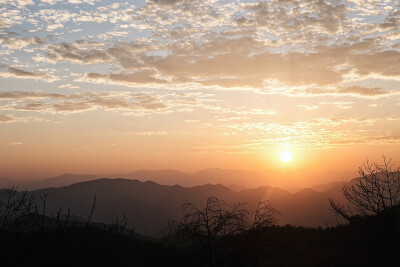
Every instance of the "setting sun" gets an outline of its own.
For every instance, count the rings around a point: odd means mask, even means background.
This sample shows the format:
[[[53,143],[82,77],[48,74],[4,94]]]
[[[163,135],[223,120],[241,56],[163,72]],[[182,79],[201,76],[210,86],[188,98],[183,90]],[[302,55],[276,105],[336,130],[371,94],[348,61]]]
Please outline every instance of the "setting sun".
[[[279,156],[281,161],[285,163],[287,163],[291,161],[293,157],[292,153],[289,151],[282,151]]]

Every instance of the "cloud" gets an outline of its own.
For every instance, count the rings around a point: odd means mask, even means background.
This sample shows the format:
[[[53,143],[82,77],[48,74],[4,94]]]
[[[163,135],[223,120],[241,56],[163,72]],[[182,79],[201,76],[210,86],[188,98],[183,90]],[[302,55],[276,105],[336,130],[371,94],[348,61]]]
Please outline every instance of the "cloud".
[[[354,86],[345,87],[331,88],[332,87],[324,88],[308,88],[304,90],[293,90],[293,94],[319,95],[350,95],[356,97],[370,98],[374,98],[383,97],[391,95],[399,94],[399,92],[393,90],[391,91],[381,89],[383,88],[376,87],[372,88],[368,87]]]
[[[209,143],[224,134],[225,151],[253,151],[264,146],[278,146],[287,143],[306,148],[312,147],[325,148],[343,145],[398,142],[399,131],[396,122],[378,123],[373,119],[368,120],[361,117],[398,116],[400,44],[398,4],[393,1],[363,0],[311,1],[291,0],[232,1],[154,0],[123,2],[84,0],[51,0],[25,1],[0,0],[0,55],[4,61],[0,68],[0,77],[4,83],[0,96],[1,123],[18,121],[29,122],[38,114],[48,118],[58,117],[61,122],[65,115],[76,113],[76,122],[84,117],[77,114],[87,112],[96,115],[106,112],[136,116],[159,114],[148,121],[149,129],[134,134],[155,137],[172,133],[159,127],[179,119],[207,135]],[[9,77],[39,80],[34,86],[21,88],[28,83],[4,78]],[[200,134],[188,129],[188,134]],[[61,82],[45,84],[57,79]]]
[[[296,52],[278,53],[267,51],[260,42],[248,37],[243,37],[236,39],[213,37],[208,42],[197,44],[188,41],[180,45],[174,44],[170,46],[171,54],[164,56],[152,56],[146,52],[157,47],[135,44],[122,43],[110,48],[97,48],[89,49],[77,44],[66,44],[50,46],[52,50],[49,54],[49,58],[55,62],[64,60],[89,64],[117,61],[123,70],[131,70],[131,72],[123,71],[119,73],[102,74],[93,72],[87,72],[86,77],[95,82],[101,80],[125,84],[136,83],[144,83],[163,84],[167,81],[177,83],[197,83],[204,86],[237,87],[252,87],[259,88],[264,86],[265,80],[277,80],[283,84],[296,85],[325,85],[342,83],[345,75],[356,74],[362,77],[375,72],[385,76],[394,76],[398,74],[394,69],[386,67],[395,64],[398,52],[379,52],[372,54],[364,54],[377,44],[373,40],[369,40],[353,44],[346,44],[334,46],[320,46],[313,51],[305,53]],[[369,60],[363,58],[374,57]],[[373,64],[369,62],[376,62],[379,64]]]
[[[2,0],[1,2],[0,0],[0,4],[7,4],[17,6],[23,6],[30,5],[34,5],[34,2],[31,0]]]
[[[319,108],[319,106],[317,105],[310,105],[312,106],[308,105],[297,105],[297,107],[301,108],[305,108],[307,110],[314,110]]]
[[[32,45],[41,45],[45,43],[45,39],[41,37],[32,37],[20,38],[7,37],[3,38],[0,38],[0,44],[2,41],[6,47],[13,49],[19,49]]]
[[[52,5],[57,4],[55,3],[60,2],[63,0],[39,0],[42,2],[47,4]]]
[[[18,141],[14,141],[12,142],[4,143],[0,143],[0,146],[14,146],[23,145],[23,142]]]
[[[345,145],[362,144],[368,144],[372,145],[383,144],[400,144],[400,135],[393,131],[377,127],[378,123],[382,123],[387,120],[383,118],[370,119],[345,117],[346,118],[323,118],[311,119],[306,121],[284,122],[273,122],[269,123],[263,122],[249,122],[233,124],[225,126],[229,131],[229,135],[239,135],[244,132],[252,134],[247,134],[247,140],[238,140],[234,143],[227,146],[212,146],[208,149],[226,149],[233,152],[253,152],[267,146],[275,145],[273,146],[289,145],[297,148],[314,149],[320,149],[336,147]]]
[[[47,82],[51,82],[59,80],[60,79],[50,74],[44,73],[38,73],[26,71],[18,68],[13,67],[9,67],[8,66],[7,71],[0,72],[0,76],[8,78],[8,77],[15,78],[33,79],[46,81]]]
[[[90,73],[86,73],[84,77],[86,81],[87,80],[97,82],[109,82],[128,85],[135,84],[163,84],[167,81],[155,77],[155,71],[139,71],[141,72],[132,73],[112,74],[114,73],[108,74]]]
[[[48,59],[54,62],[65,61],[69,61],[78,63],[91,64],[106,62],[111,60],[111,56],[105,52],[95,48],[91,49],[87,49],[87,45],[95,46],[100,44],[96,43],[93,43],[77,42],[73,44],[64,43],[60,44],[52,44],[47,47],[50,51],[48,54]]]
[[[13,115],[0,115],[0,123],[7,123],[16,122],[21,120],[22,119],[18,117],[14,117]]]
[[[355,72],[360,75],[376,74],[380,74],[384,76],[393,77],[400,75],[400,69],[393,66],[397,66],[400,61],[400,52],[393,50],[387,50],[383,51],[374,53],[362,54],[353,54],[350,59],[349,64],[353,67]]]
[[[125,69],[136,69],[146,67],[146,62],[157,57],[147,55],[146,52],[149,50],[158,48],[150,45],[137,43],[126,43],[120,42],[111,47],[107,47],[106,43],[98,42],[90,42],[79,40],[73,43],[69,43],[51,44],[46,47],[48,51],[47,54],[47,58],[52,62],[56,63],[65,61],[84,64],[97,64],[102,63],[117,62]]]
[[[252,4],[243,4],[243,7],[249,11],[246,15],[239,18],[237,23],[248,26],[264,28],[272,31],[274,34],[279,35],[290,33],[295,33],[300,30],[304,35],[312,32],[333,34],[339,31],[344,27],[347,20],[346,15],[347,8],[344,1],[323,1],[313,0],[305,2],[298,0],[288,0],[284,1],[262,1]]]
[[[14,92],[10,92],[0,93],[0,100],[2,99],[15,100],[5,106],[8,109],[23,111],[32,111],[50,113],[75,113],[102,108],[104,110],[127,111],[145,111],[162,112],[168,108],[168,105],[156,97],[143,93],[92,93],[70,94],[47,94],[39,92],[33,92],[18,91]]]
[[[192,1],[184,0],[151,0],[149,1],[159,5],[174,5],[178,3],[190,2]]]
[[[42,99],[47,98],[60,99],[79,98],[82,96],[78,94],[68,94],[68,95],[53,93],[44,93],[40,91],[9,91],[7,92],[0,92],[0,100],[3,99]]]
[[[23,143],[23,142],[14,141],[14,142],[7,143],[7,145],[15,146],[20,145],[24,144]]]
[[[205,79],[199,83],[213,84],[224,86],[232,86],[233,79],[240,85],[248,85],[259,88],[261,81],[269,79],[277,79],[284,83],[295,84],[319,84],[323,85],[333,83],[340,82],[342,74],[330,69],[330,62],[325,58],[315,54],[306,55],[302,54],[289,54],[284,56],[279,54],[265,52],[256,55],[250,56],[233,53],[218,54],[213,57],[207,57],[193,58],[189,60],[179,56],[169,56],[153,63],[157,70],[164,74],[177,77],[178,79],[196,81],[196,79]],[[233,77],[228,79],[218,77]],[[230,80],[231,83],[226,83]]]
[[[357,86],[353,86],[349,87],[339,88],[337,92],[340,94],[351,94],[363,96],[373,96],[371,97],[377,96],[381,96],[391,94],[394,92],[386,91],[385,91],[381,88],[376,87],[374,88],[368,88]]]
[[[305,2],[297,0],[273,1],[263,1],[247,4],[181,0],[149,0],[142,6],[130,6],[124,3],[90,8],[76,12],[65,10],[44,9],[34,14],[47,22],[51,28],[68,21],[80,27],[85,22],[109,23],[117,25],[100,33],[89,34],[88,38],[65,43],[66,38],[60,37],[65,42],[46,45],[47,58],[51,63],[70,62],[83,65],[104,64],[108,67],[102,71],[88,67],[84,69],[86,81],[107,82],[129,85],[136,84],[153,84],[161,86],[167,83],[180,84],[197,84],[202,86],[232,88],[244,87],[249,88],[264,88],[266,81],[275,80],[284,85],[300,86],[305,85],[314,85],[323,86],[343,83],[351,76],[355,79],[373,74],[396,78],[398,71],[387,67],[396,63],[397,51],[386,42],[385,36],[391,28],[385,24],[397,25],[396,15],[387,3],[382,3],[381,23],[366,22],[365,17],[371,14],[360,2],[350,4],[346,1],[324,1],[314,0]],[[371,36],[376,27],[387,27],[386,32]],[[64,14],[62,21],[59,17],[60,12]],[[370,62],[377,62],[376,67]]]

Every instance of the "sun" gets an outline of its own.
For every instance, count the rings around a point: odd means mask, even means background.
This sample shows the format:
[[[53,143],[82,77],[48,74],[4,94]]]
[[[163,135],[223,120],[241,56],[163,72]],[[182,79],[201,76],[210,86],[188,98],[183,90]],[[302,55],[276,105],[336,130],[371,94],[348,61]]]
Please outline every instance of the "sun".
[[[293,157],[292,153],[289,151],[282,151],[279,155],[280,160],[285,163],[287,163],[291,161]]]

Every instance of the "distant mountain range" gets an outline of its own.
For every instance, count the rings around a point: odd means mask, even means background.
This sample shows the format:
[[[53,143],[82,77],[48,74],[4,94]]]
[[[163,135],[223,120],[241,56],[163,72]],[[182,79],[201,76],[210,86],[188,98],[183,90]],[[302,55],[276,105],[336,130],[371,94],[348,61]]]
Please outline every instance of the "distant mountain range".
[[[19,184],[20,188],[34,190],[44,188],[65,186],[80,182],[95,180],[101,178],[122,178],[143,181],[153,181],[159,184],[166,185],[180,185],[184,187],[190,187],[209,183],[212,184],[223,184],[231,187],[235,191],[239,191],[251,187],[256,187],[259,183],[260,178],[264,178],[265,174],[259,172],[236,170],[212,169],[208,169],[202,170],[194,174],[189,174],[174,170],[170,170],[140,170],[127,174],[110,174],[106,175],[102,174],[65,174],[55,177],[45,179],[38,181],[14,181],[5,177],[0,178],[0,187],[7,187],[13,185]],[[262,180],[267,181],[267,179],[263,179]],[[263,185],[268,185],[267,183]]]
[[[14,185],[18,185],[20,189],[36,190],[37,189],[52,187],[60,187],[69,185],[80,182],[96,180],[102,178],[122,178],[143,181],[153,181],[162,185],[180,185],[184,187],[190,187],[207,184],[222,184],[235,191],[240,191],[246,189],[262,186],[270,186],[275,183],[281,174],[276,174],[267,172],[257,171],[230,170],[214,168],[210,168],[191,174],[185,173],[180,171],[168,169],[164,170],[140,170],[125,174],[72,174],[68,173],[55,177],[38,180],[13,180],[6,177],[0,177],[0,188],[9,187]],[[311,188],[319,192],[325,192],[333,187],[340,186],[344,183],[342,182],[333,182],[312,186]],[[292,192],[300,191],[303,188],[293,185],[289,190],[290,184],[283,187]],[[330,180],[331,174],[324,178]],[[339,173],[337,177],[341,177]]]
[[[307,226],[316,226],[335,221],[327,199],[331,197],[342,201],[342,188],[345,182],[334,182],[318,185],[292,193],[275,187],[265,186],[254,188],[243,186],[255,184],[256,180],[260,178],[260,173],[245,171],[214,169],[206,169],[193,174],[188,174],[174,170],[141,170],[126,174],[104,175],[86,175],[67,174],[34,182],[24,182],[20,184],[19,190],[29,189],[33,194],[48,194],[48,204],[49,212],[55,212],[61,208],[65,211],[69,208],[74,215],[84,218],[89,213],[95,194],[97,198],[97,204],[93,220],[104,223],[110,223],[111,219],[126,214],[129,221],[129,227],[135,227],[139,233],[153,236],[165,226],[168,220],[177,218],[181,215],[180,208],[185,202],[190,202],[198,206],[203,206],[207,198],[213,196],[231,203],[246,203],[249,210],[254,211],[258,201],[269,200],[272,206],[281,212],[279,223]],[[0,178],[0,187],[9,187],[16,182],[6,178]]]
[[[115,216],[122,217],[124,213],[128,219],[128,226],[136,229],[138,233],[153,236],[167,224],[168,220],[177,219],[181,216],[181,206],[188,201],[199,207],[204,206],[207,198],[213,196],[230,203],[246,203],[247,210],[254,211],[259,201],[269,200],[272,206],[281,212],[279,224],[289,224],[305,226],[323,226],[325,222],[332,222],[335,218],[329,207],[328,199],[330,195],[326,193],[318,192],[312,189],[304,189],[296,193],[291,193],[281,189],[267,186],[253,189],[247,189],[236,192],[220,184],[213,185],[209,184],[185,188],[179,185],[170,186],[157,184],[151,181],[144,182],[137,180],[118,178],[112,179],[103,178],[74,184],[57,188],[45,188],[29,192],[36,195],[47,194],[47,216],[62,208],[64,212],[69,208],[72,214],[84,218],[89,214],[95,194],[96,196],[96,207],[93,217],[93,221],[105,223],[110,223]],[[85,178],[95,179],[95,176],[85,176]],[[63,176],[68,178],[73,181],[73,176]]]

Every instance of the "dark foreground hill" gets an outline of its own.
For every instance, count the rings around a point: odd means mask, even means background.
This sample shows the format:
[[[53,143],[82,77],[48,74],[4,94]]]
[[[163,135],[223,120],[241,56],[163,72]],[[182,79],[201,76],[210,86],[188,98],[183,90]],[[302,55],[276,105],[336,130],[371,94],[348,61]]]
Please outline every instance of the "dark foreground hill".
[[[270,187],[263,187],[236,192],[222,185],[206,185],[187,188],[180,186],[166,186],[157,184],[153,182],[142,182],[137,180],[121,179],[100,179],[92,181],[83,182],[60,188],[48,188],[30,192],[35,195],[47,194],[47,211],[49,215],[60,209],[65,211],[69,208],[72,214],[85,218],[89,212],[95,195],[96,197],[96,207],[93,217],[93,221],[109,223],[112,218],[125,214],[128,219],[128,227],[134,227],[137,232],[153,236],[164,227],[169,220],[178,218],[181,214],[180,208],[184,203],[189,202],[199,207],[204,206],[208,197],[213,196],[230,203],[246,203],[246,208],[251,211],[255,210],[256,206],[260,201],[269,200],[272,207],[281,212],[279,223],[306,226],[318,226],[334,219],[330,210],[327,195],[308,189],[292,194],[281,189]]]
[[[385,253],[384,246],[379,245],[379,239],[366,235],[357,225],[349,225],[328,229],[320,229],[288,226],[270,227],[254,232],[248,231],[221,241],[221,246],[217,251],[218,261],[212,265],[207,261],[207,252],[201,248],[190,250],[181,250],[162,241],[148,241],[130,237],[91,227],[87,228],[63,228],[42,232],[14,232],[1,239],[0,248],[1,261],[4,266],[322,266],[397,266],[398,258],[391,258]]]

